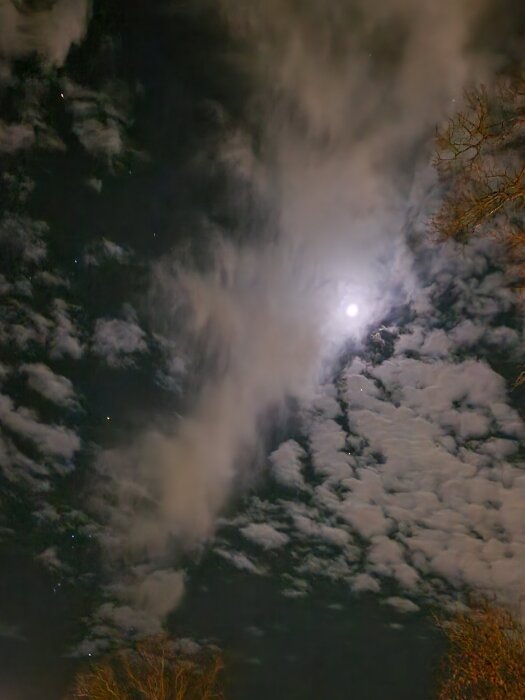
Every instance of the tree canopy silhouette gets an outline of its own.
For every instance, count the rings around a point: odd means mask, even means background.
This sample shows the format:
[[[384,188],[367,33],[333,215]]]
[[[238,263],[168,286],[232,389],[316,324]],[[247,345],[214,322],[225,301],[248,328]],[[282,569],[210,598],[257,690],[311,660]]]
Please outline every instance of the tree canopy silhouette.
[[[138,642],[134,648],[120,650],[96,662],[78,674],[67,700],[223,700],[224,696],[221,687],[222,660],[219,656],[207,654],[189,655],[176,650],[173,644],[163,635]]]
[[[442,239],[468,240],[473,234],[486,233],[498,237],[506,247],[510,265],[518,274],[522,288],[525,283],[525,75],[521,73],[515,77],[501,78],[491,91],[483,86],[466,92],[464,109],[456,113],[437,134],[435,162],[444,192],[441,206],[430,223],[434,231]]]
[[[457,614],[450,618],[436,618],[438,626],[446,636],[448,643],[448,649],[441,665],[437,700],[523,700],[525,696],[525,629],[517,617],[506,608],[496,605],[486,599],[471,601],[471,610]]]

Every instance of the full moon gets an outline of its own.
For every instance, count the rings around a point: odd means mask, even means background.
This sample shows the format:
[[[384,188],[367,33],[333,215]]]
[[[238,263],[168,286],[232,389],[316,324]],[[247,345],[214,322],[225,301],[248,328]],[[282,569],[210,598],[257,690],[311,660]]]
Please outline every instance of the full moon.
[[[349,317],[353,317],[352,318],[357,316],[359,312],[359,308],[358,307],[355,303],[350,303],[346,309],[346,313]]]

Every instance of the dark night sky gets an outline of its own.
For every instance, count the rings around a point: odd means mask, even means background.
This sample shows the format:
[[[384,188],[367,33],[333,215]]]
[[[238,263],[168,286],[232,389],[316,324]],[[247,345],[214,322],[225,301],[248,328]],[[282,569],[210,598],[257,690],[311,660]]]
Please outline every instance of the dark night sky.
[[[468,587],[519,603],[525,559],[522,392],[509,390],[523,356],[523,316],[497,244],[480,238],[463,247],[429,242],[425,223],[440,194],[428,163],[434,125],[460,103],[463,86],[488,79],[519,56],[525,12],[508,3],[487,3],[483,11],[452,0],[432,6],[406,0],[375,4],[346,0],[329,9],[321,0],[252,2],[96,2],[86,16],[87,0],[26,3],[21,15],[10,0],[0,0],[0,591],[0,700],[60,699],[77,664],[111,644],[166,627],[174,635],[225,649],[231,698],[333,698],[422,700],[429,697],[442,642],[432,625],[430,611]],[[356,318],[344,313],[354,303]]]

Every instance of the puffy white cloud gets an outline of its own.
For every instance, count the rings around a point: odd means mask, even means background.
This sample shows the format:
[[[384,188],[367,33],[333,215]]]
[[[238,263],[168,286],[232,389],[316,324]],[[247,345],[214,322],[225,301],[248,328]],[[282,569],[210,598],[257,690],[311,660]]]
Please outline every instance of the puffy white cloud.
[[[38,264],[43,262],[47,255],[47,247],[45,239],[48,229],[47,224],[41,221],[37,221],[26,216],[11,214],[5,214],[0,222],[0,243],[4,249],[9,250],[26,263],[31,263]]]
[[[232,564],[236,568],[240,570],[247,571],[253,574],[260,575],[265,573],[263,569],[255,564],[248,556],[241,552],[238,552],[225,549],[221,547],[215,547],[214,552],[218,555]]]
[[[355,576],[352,582],[352,592],[357,593],[369,592],[376,593],[380,591],[380,585],[379,581],[368,574],[360,573]]]
[[[395,609],[399,612],[404,613],[416,612],[420,609],[413,601],[403,598],[394,596],[392,597],[386,598],[384,602],[389,605]]]
[[[130,251],[110,240],[104,238],[89,246],[83,255],[83,260],[86,265],[100,265],[103,261],[112,260],[120,263],[124,263],[130,259]]]
[[[309,435],[313,463],[315,469],[318,473],[331,478],[339,479],[352,476],[353,472],[352,467],[354,461],[346,450],[346,435],[343,429],[332,419],[315,419]]]
[[[104,469],[116,507],[109,517],[120,549],[162,558],[171,539],[190,546],[209,537],[250,451],[258,447],[260,419],[292,399],[310,399],[327,365],[350,338],[356,338],[401,299],[413,281],[404,246],[391,232],[402,230],[408,206],[406,160],[459,93],[476,62],[468,53],[475,6],[451,0],[438,4],[394,0],[380,5],[358,3],[364,25],[373,37],[377,27],[402,26],[404,40],[386,72],[380,56],[369,59],[369,49],[353,30],[353,3],[328,14],[322,2],[270,0],[270,6],[225,0],[220,10],[249,48],[244,69],[254,80],[255,105],[270,107],[261,117],[258,153],[250,136],[234,135],[217,157],[236,181],[273,184],[261,197],[268,229],[241,241],[216,234],[203,267],[168,261],[154,269],[153,313],[198,359],[199,391],[191,403],[191,413],[161,431],[148,428],[132,445],[115,452]],[[408,536],[419,516],[428,518],[428,529],[445,527],[446,517],[432,525],[432,503],[453,500],[452,478],[469,478],[478,468],[455,453],[474,438],[483,439],[481,422],[499,423],[490,406],[471,388],[453,398],[432,383],[442,379],[424,365],[418,370],[425,390],[415,386],[403,394],[402,383],[386,375],[409,370],[403,364],[374,368],[369,372],[351,368],[345,381],[324,396],[308,419],[304,435],[313,469],[299,470],[295,451],[287,470],[280,460],[277,473],[298,486],[313,471],[313,495],[301,488],[301,498],[311,498],[319,514],[313,537],[343,544],[339,530],[364,541],[363,560],[376,537],[374,566],[380,568],[378,538]],[[77,94],[70,97],[78,134],[89,148],[114,155],[119,147],[116,114],[102,120],[92,114],[97,95]],[[285,513],[275,528],[266,521],[237,523],[244,538],[269,549],[283,547],[297,533],[303,542],[308,523],[296,518],[297,529],[282,532]],[[311,555],[299,564],[307,572],[349,579],[358,574],[355,551],[345,544],[335,559]],[[92,347],[115,364],[136,351],[144,351],[141,331],[121,334],[126,353],[113,349],[111,320],[101,319]],[[451,341],[442,330],[418,318],[411,339],[428,362],[445,357]],[[457,289],[487,319],[509,303],[489,286],[481,288]],[[449,425],[439,423],[440,408],[432,409],[433,393],[448,411],[471,409],[480,419],[458,421],[462,441],[457,443]],[[415,564],[387,561],[389,574],[412,586]],[[432,278],[437,290],[461,276],[439,266]],[[350,294],[366,311],[351,324],[344,312]],[[413,305],[415,312],[432,309],[435,298],[428,288]],[[444,384],[461,383],[462,376],[442,366]],[[479,253],[471,269],[487,271],[487,257]],[[492,380],[489,372],[471,372],[470,380]],[[344,417],[340,400],[338,389],[349,408]],[[396,357],[405,361],[401,339]],[[454,312],[461,313],[460,299],[455,299]],[[135,506],[146,502],[145,514]]]
[[[147,351],[144,331],[134,322],[120,319],[97,319],[92,340],[92,349],[94,353],[104,358],[111,367],[121,367],[131,364],[133,360],[132,355]]]
[[[305,488],[305,484],[302,472],[302,465],[301,458],[305,456],[304,451],[297,442],[290,440],[281,444],[277,450],[270,454],[269,458],[272,468],[272,473],[277,482],[287,487],[301,489]]]
[[[19,150],[29,148],[34,143],[35,137],[34,131],[31,125],[23,124],[7,124],[0,119],[0,152],[9,153],[13,153]]]
[[[41,363],[33,363],[20,365],[20,371],[27,375],[28,386],[49,400],[59,405],[71,408],[78,406],[74,389],[70,380],[63,376],[55,374],[49,367]]]
[[[277,530],[269,524],[263,523],[252,523],[240,529],[241,534],[247,539],[265,549],[274,549],[283,547],[288,543],[289,537],[284,533]]]
[[[63,564],[60,559],[58,555],[57,548],[52,546],[47,548],[36,557],[37,561],[38,561],[48,568],[54,570],[63,570]]]
[[[73,127],[74,131],[83,147],[90,153],[96,156],[102,156],[106,157],[110,160],[121,153],[123,146],[120,125],[116,120],[109,120],[104,122],[93,117],[77,122]]]
[[[297,534],[304,535],[306,539],[313,540],[317,539],[327,544],[339,547],[344,547],[350,543],[352,538],[348,532],[341,528],[329,526],[324,523],[320,523],[304,515],[298,514],[293,514],[293,525]]]
[[[465,347],[469,348],[476,345],[486,333],[486,326],[480,323],[476,323],[469,319],[466,319],[457,324],[450,333],[450,335],[456,347]]]
[[[330,419],[338,419],[341,415],[341,407],[337,399],[337,391],[334,385],[329,383],[330,384],[323,384],[311,402],[311,406],[324,417]]]
[[[69,313],[69,306],[63,299],[56,299],[54,302],[53,314],[54,325],[49,343],[49,353],[52,358],[60,358],[68,355],[74,359],[79,359],[83,354],[83,347],[79,337],[79,332]]]
[[[81,43],[86,31],[90,9],[90,0],[55,0],[38,6],[34,3],[25,2],[15,3],[10,0],[0,0],[0,56],[9,60],[36,52],[40,54],[45,61],[54,66],[62,66],[72,45]]]
[[[68,280],[58,274],[53,273],[46,270],[43,270],[36,273],[34,277],[37,281],[47,286],[52,287],[69,287],[69,283]]]
[[[20,437],[31,441],[43,455],[61,457],[65,459],[71,459],[80,448],[80,438],[71,430],[59,425],[50,425],[39,422],[35,413],[27,408],[21,407],[16,408],[8,396],[0,394],[0,422],[10,431]]]
[[[394,330],[394,354],[390,355],[383,345],[370,362],[366,351],[348,363],[331,391],[322,391],[338,404],[329,408],[331,417],[326,419],[317,403],[304,408],[303,427],[306,447],[305,464],[310,458],[315,474],[303,471],[306,488],[300,492],[300,501],[281,501],[269,512],[256,504],[247,510],[247,520],[286,522],[292,569],[306,577],[331,577],[348,582],[353,591],[380,591],[382,579],[397,583],[400,593],[388,601],[401,611],[415,611],[417,607],[403,596],[440,595],[443,591],[469,586],[515,604],[523,590],[522,573],[525,563],[524,478],[516,458],[525,427],[511,403],[505,380],[480,355],[490,357],[492,339],[502,338],[504,348],[513,353],[519,325],[512,334],[499,325],[501,312],[511,313],[508,293],[495,291],[502,278],[492,276],[487,285],[483,277],[498,258],[477,242],[464,257],[436,251],[431,255],[439,259],[431,286],[422,288],[430,303],[421,304],[421,294],[413,298],[411,323]],[[338,543],[322,537],[323,527],[333,527],[344,534],[339,543],[344,554],[328,560],[321,546]],[[476,303],[470,319],[464,319],[462,295],[484,297],[489,291],[498,302],[495,307]],[[464,278],[451,314],[449,305],[440,310],[440,298]],[[451,331],[446,334],[441,313],[445,314]],[[474,346],[476,358],[465,354]],[[246,527],[246,520],[238,520],[237,526]],[[475,281],[470,285],[467,278],[474,273]],[[345,406],[346,424],[340,413]],[[421,316],[414,308],[421,305]]]
[[[11,483],[22,483],[35,493],[43,495],[50,491],[51,485],[48,479],[50,475],[50,469],[40,461],[36,461],[28,457],[24,454],[14,445],[13,441],[4,434],[4,430],[0,428],[0,468],[4,477]]]
[[[420,350],[422,354],[434,357],[447,357],[450,352],[452,344],[446,332],[442,329],[438,329],[430,332],[426,337]]]
[[[341,505],[339,511],[342,517],[363,537],[368,539],[376,535],[383,535],[388,533],[392,528],[392,523],[385,517],[385,513],[382,507],[370,504],[357,502],[349,496]]]
[[[87,89],[75,83],[69,79],[65,79],[62,84],[67,108],[73,116],[73,131],[86,151],[94,157],[104,159],[111,165],[115,158],[123,152],[125,147],[125,139],[124,135],[128,120],[123,110],[116,107],[114,98],[119,96]]]
[[[296,571],[301,575],[325,578],[335,581],[351,581],[355,569],[354,565],[355,553],[352,549],[337,555],[324,555],[311,552],[307,553],[296,567]]]

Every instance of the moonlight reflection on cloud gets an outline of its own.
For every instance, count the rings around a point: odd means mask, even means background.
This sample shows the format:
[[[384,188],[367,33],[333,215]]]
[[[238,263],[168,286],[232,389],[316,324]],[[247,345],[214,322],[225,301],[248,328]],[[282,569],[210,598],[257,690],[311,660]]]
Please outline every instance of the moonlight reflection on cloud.
[[[348,317],[352,318],[356,317],[359,313],[359,308],[357,304],[353,303],[352,303],[348,305],[346,309],[346,313]]]

